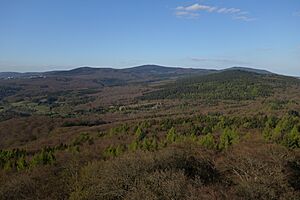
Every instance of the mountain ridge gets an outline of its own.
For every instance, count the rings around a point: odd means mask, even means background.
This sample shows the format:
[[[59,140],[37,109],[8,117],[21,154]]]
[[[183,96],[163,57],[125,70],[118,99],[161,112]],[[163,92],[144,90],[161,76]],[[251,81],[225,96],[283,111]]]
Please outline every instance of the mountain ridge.
[[[227,68],[221,71],[239,70],[249,72],[257,73],[259,74],[263,74],[267,75],[274,74],[274,73],[267,70],[254,68],[245,67],[241,67],[235,66],[233,67]]]
[[[41,72],[0,72],[0,79],[4,79],[27,78],[34,78],[48,76],[84,76],[100,74],[110,76],[110,74],[115,74],[119,73],[122,74],[126,73],[127,74],[131,74],[135,76],[140,76],[144,77],[149,76],[173,76],[190,75],[207,74],[225,71],[234,70],[238,70],[252,72],[260,74],[275,74],[267,70],[245,67],[240,67],[236,66],[224,69],[219,70],[215,69],[191,68],[179,67],[171,67],[158,65],[154,65],[148,64],[150,65],[142,65],[133,67],[125,68],[120,69],[107,67],[103,68],[89,67],[88,66],[80,67],[69,70],[60,70]]]

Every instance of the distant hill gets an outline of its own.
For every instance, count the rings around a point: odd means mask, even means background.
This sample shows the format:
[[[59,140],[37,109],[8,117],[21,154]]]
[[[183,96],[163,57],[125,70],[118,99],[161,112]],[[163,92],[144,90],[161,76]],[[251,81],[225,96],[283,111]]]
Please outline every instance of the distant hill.
[[[130,68],[121,69],[107,68],[100,68],[82,67],[67,71],[62,71],[46,72],[45,75],[50,76],[84,76],[103,77],[108,78],[112,77],[116,75],[120,78],[126,79],[137,78],[143,78],[141,79],[150,78],[160,78],[164,77],[166,78],[184,75],[193,74],[208,74],[214,72],[215,70],[198,69],[186,68],[173,67],[169,67],[154,65],[143,65],[139,66]]]
[[[70,70],[60,71],[52,71],[40,73],[24,73],[4,72],[0,73],[0,79],[23,78],[28,78],[41,76],[48,77],[63,77],[87,79],[98,79],[96,80],[105,79],[118,79],[124,81],[149,81],[165,79],[180,77],[188,75],[194,75],[207,74],[215,72],[216,70],[197,69],[187,68],[171,67],[167,67],[155,65],[144,65],[135,67],[123,69],[105,68],[100,68],[82,67]]]
[[[32,72],[33,73],[29,72],[23,73],[13,72],[0,72],[0,79],[4,79],[17,78],[30,78],[43,76],[41,75],[44,73]]]
[[[236,70],[249,72],[253,72],[259,74],[272,74],[271,72],[264,70],[248,68],[238,67],[234,67],[222,70],[201,69],[191,68],[172,67],[168,67],[156,65],[143,65],[130,68],[121,69],[107,68],[102,68],[82,67],[70,70],[59,71],[39,72],[22,73],[12,72],[0,72],[0,79],[18,79],[27,78],[50,77],[70,77],[88,79],[118,79],[124,81],[149,81],[165,79],[180,77],[188,76],[201,75],[205,75],[225,71],[236,71]]]
[[[49,76],[79,76],[94,75],[100,73],[111,73],[118,70],[110,68],[101,68],[83,67],[79,67],[81,68],[76,68],[71,70],[57,71],[53,71],[45,72],[44,75]]]
[[[167,67],[155,65],[143,65],[141,66],[134,67],[125,69],[122,70],[129,73],[146,74],[186,74],[190,74],[199,73],[206,74],[211,73],[216,71],[217,70],[199,69],[189,68],[171,67]]]
[[[225,69],[222,71],[235,71],[237,70],[242,71],[251,72],[259,74],[274,74],[271,72],[266,70],[258,69],[243,67],[232,67],[230,68]]]

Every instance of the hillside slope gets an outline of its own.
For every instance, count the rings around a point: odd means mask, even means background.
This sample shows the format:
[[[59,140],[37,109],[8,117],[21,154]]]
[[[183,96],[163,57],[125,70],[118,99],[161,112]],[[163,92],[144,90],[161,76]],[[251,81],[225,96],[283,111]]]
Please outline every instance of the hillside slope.
[[[280,88],[282,89],[295,84],[299,85],[300,81],[296,78],[288,77],[272,74],[265,74],[257,73],[241,70],[227,70],[217,73],[215,73],[204,76],[197,76],[190,78],[181,79],[171,84],[166,85],[156,91],[151,92],[144,95],[142,99],[163,99],[186,98],[196,98],[214,100],[222,99],[225,100],[245,100],[254,99],[258,97],[266,97],[271,95],[276,88]]]

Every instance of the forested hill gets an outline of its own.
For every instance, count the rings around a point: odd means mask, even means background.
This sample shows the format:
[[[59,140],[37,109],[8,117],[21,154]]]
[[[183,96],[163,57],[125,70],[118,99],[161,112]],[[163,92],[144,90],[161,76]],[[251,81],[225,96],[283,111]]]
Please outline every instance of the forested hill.
[[[12,72],[0,72],[0,79],[21,79],[36,78],[57,77],[88,78],[86,79],[97,78],[116,78],[124,80],[141,79],[141,80],[148,79],[164,79],[169,78],[180,77],[190,75],[205,75],[218,72],[239,70],[244,71],[253,72],[261,74],[273,74],[269,71],[250,68],[238,67],[234,67],[222,70],[204,69],[194,68],[172,67],[168,67],[156,65],[142,65],[134,67],[121,69],[113,68],[101,68],[85,67],[81,67],[70,70],[55,71],[41,72],[28,72],[24,73]]]
[[[245,100],[254,99],[258,97],[266,97],[272,95],[275,89],[283,89],[291,86],[300,84],[300,80],[296,78],[272,74],[258,73],[237,69],[228,70],[203,76],[197,76],[181,79],[173,83],[163,86],[158,90],[144,94],[143,99],[162,99],[185,98],[196,98],[214,100],[222,99],[223,100]]]
[[[215,72],[217,70],[201,69],[186,68],[174,67],[168,67],[156,65],[144,65],[140,66],[122,69],[112,68],[104,68],[82,67],[76,68],[71,70],[55,71],[42,72],[38,73],[38,72],[27,73],[7,72],[0,72],[0,79],[23,79],[43,77],[43,78],[48,77],[61,77],[84,78],[88,79],[95,78],[102,78],[106,79],[111,78],[116,78],[124,81],[124,80],[128,81],[132,80],[141,79],[139,80],[150,79],[167,78],[180,77],[185,75],[198,74],[207,74]]]

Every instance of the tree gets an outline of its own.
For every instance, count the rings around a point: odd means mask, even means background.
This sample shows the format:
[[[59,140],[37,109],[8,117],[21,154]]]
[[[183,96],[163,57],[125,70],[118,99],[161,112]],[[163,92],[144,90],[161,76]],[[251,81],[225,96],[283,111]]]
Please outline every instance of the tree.
[[[176,131],[174,127],[173,127],[168,131],[167,136],[167,138],[166,138],[168,142],[173,143],[171,142],[175,142],[178,137],[176,133]]]
[[[272,129],[268,126],[264,128],[263,133],[263,137],[266,138],[264,139],[268,141],[272,140],[273,134],[272,133]]]
[[[133,142],[129,144],[129,149],[132,151],[136,151],[137,150],[139,145],[137,141],[133,141]]]
[[[283,143],[283,144],[289,148],[293,149],[295,148],[299,148],[300,146],[300,134],[298,130],[298,127],[297,126],[293,126],[295,127],[287,134]]]
[[[230,146],[238,141],[239,137],[236,131],[232,130],[228,128],[226,128],[223,132],[221,136],[220,135],[220,139],[219,148],[222,149],[226,149]]]
[[[53,164],[55,160],[55,157],[52,150],[43,149],[41,152],[34,155],[30,163],[30,166],[35,167],[33,166],[42,165]]]
[[[141,141],[146,137],[146,133],[143,131],[141,127],[138,127],[135,134],[136,135],[136,139],[137,141]]]
[[[18,171],[23,170],[28,166],[28,165],[24,157],[22,157],[18,159],[16,165]]]
[[[201,146],[202,145],[204,147],[211,149],[214,149],[216,146],[213,135],[210,133],[206,135],[201,138],[199,142]]]

